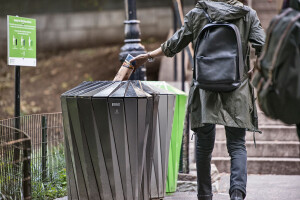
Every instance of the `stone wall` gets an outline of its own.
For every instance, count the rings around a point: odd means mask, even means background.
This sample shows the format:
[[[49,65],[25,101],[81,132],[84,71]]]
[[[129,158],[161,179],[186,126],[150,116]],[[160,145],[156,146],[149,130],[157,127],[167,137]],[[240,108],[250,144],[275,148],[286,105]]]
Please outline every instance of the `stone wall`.
[[[53,0],[2,0],[0,10],[0,17],[8,15],[19,15],[21,16],[31,14],[46,14],[69,13],[82,12],[103,11],[123,9],[125,8],[125,0],[58,0],[55,1]],[[172,3],[172,0],[135,0],[137,9],[152,8],[171,7]],[[195,4],[197,0],[184,0],[184,6],[191,6]]]
[[[76,12],[56,13],[28,15],[24,15],[24,17],[29,17],[37,19],[37,39],[38,51],[66,49],[100,45],[105,44],[122,43],[124,39],[124,27],[123,22],[125,19],[125,10],[120,10],[91,11],[87,12]],[[142,8],[138,9],[138,17],[141,22],[142,39],[152,37],[165,39],[173,25],[173,15],[171,7],[156,7],[154,8]],[[277,13],[282,2],[282,0],[250,0],[249,2],[257,12],[262,22],[263,28],[267,27],[272,17]],[[0,17],[0,56],[6,55],[7,43],[7,28],[6,17]],[[185,13],[193,7],[190,6],[186,6]]]
[[[38,51],[64,49],[77,48],[91,46],[95,46],[103,44],[122,43],[124,39],[124,27],[123,22],[125,19],[125,10],[116,10],[114,11],[88,12],[84,12],[60,14],[28,15],[23,17],[35,18],[37,21],[37,46]],[[141,22],[141,26],[142,38],[147,38],[152,37],[165,39],[173,25],[173,14],[171,8],[164,7],[162,8],[147,8],[138,10],[138,17]],[[0,55],[6,55],[7,41],[7,21],[6,17],[0,17],[0,50],[1,48]]]

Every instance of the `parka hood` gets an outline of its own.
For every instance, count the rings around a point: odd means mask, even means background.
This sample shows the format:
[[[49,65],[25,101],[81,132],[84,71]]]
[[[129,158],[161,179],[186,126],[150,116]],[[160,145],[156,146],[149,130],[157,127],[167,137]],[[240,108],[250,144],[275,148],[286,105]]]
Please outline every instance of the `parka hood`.
[[[240,2],[236,0],[201,0],[197,2],[196,7],[202,9],[206,10],[211,19],[215,21],[228,21],[238,19],[243,17],[250,11],[249,7],[245,6]]]
[[[290,3],[290,7],[296,10],[300,11],[300,0],[290,0],[289,5]]]

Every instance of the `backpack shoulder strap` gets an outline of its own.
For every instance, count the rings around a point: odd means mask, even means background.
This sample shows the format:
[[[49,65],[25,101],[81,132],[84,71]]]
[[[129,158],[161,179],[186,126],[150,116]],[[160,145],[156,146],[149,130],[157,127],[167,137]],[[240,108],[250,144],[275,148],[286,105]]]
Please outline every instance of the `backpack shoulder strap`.
[[[199,39],[197,39],[194,51],[194,60],[193,58],[194,63],[192,68],[193,72],[193,79],[197,78],[195,77],[194,66],[196,62],[195,60],[196,54],[197,48],[198,50],[197,45],[199,41],[197,40]],[[207,8],[205,9],[201,9],[205,15],[208,21],[208,23],[212,23],[213,21],[209,16],[207,12]]]
[[[212,23],[213,21],[210,17],[207,12],[207,9],[202,9],[209,23]]]

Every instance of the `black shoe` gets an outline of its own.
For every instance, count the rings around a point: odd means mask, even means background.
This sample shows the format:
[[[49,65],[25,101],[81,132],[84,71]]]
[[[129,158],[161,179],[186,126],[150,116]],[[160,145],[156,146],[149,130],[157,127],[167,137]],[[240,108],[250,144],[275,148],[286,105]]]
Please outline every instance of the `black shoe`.
[[[243,194],[240,190],[236,189],[232,192],[231,197],[231,199],[229,200],[244,200]]]

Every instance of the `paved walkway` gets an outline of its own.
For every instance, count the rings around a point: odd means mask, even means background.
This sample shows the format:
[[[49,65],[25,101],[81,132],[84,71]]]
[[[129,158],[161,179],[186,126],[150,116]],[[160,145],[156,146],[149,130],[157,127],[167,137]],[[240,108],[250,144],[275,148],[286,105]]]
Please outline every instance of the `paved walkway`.
[[[248,180],[247,195],[246,200],[300,200],[300,176],[272,175],[248,175]],[[214,200],[229,200],[228,190],[229,188],[229,174],[223,174],[219,183],[219,193],[214,195]],[[185,192],[187,193],[176,193],[172,195],[166,197],[165,200],[197,200],[196,193],[191,193]],[[58,200],[67,200],[67,197]]]
[[[272,175],[248,175],[248,179],[247,194],[246,200],[300,200],[300,176]],[[219,184],[219,193],[214,195],[214,200],[229,200],[228,190],[229,188],[229,174],[222,175]],[[196,193],[176,193],[165,198],[165,200],[197,200]]]

